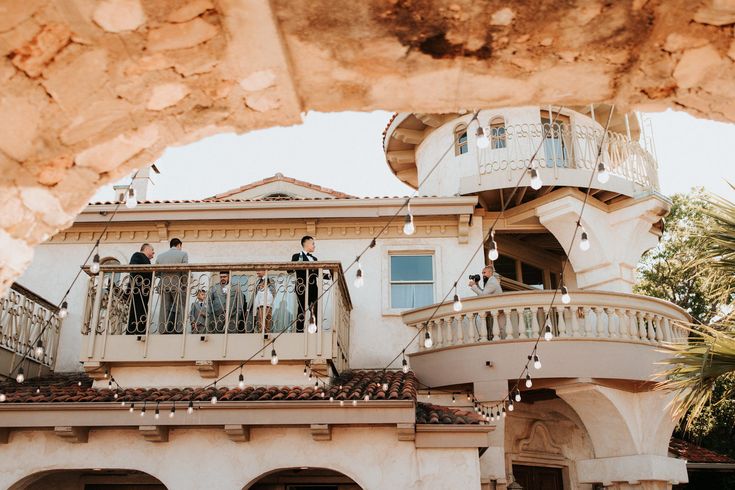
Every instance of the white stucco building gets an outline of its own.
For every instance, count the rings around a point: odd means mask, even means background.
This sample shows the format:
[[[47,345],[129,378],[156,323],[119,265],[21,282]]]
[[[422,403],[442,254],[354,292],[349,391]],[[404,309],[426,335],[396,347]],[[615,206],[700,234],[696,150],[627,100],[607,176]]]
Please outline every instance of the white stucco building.
[[[134,183],[140,203],[132,210],[115,202],[90,204],[71,226],[38,248],[33,264],[18,283],[48,300],[35,321],[8,323],[11,310],[31,293],[17,289],[2,306],[5,375],[30,345],[33,352],[23,365],[28,376],[52,370],[57,374],[18,385],[10,380],[0,386],[0,488],[106,488],[98,485],[160,485],[145,488],[291,489],[480,489],[505,488],[515,480],[526,489],[664,489],[687,480],[686,461],[669,457],[669,441],[675,422],[668,410],[669,395],[652,389],[667,343],[686,341],[676,322],[689,320],[685,311],[664,301],[632,294],[635,267],[643,253],[657,243],[670,202],[658,193],[657,164],[652,154],[638,143],[640,130],[635,115],[613,115],[599,156],[610,179],[597,179],[598,153],[610,107],[554,111],[549,108],[528,107],[461,114],[396,114],[389,123],[383,141],[387,162],[398,178],[418,190],[416,198],[359,198],[278,175],[199,201],[146,201],[143,177]],[[183,241],[189,264],[129,267],[130,255],[149,242],[160,256],[174,237]],[[297,331],[299,273],[311,267],[317,301],[314,333]],[[482,272],[495,241],[498,255],[494,262],[504,293],[478,297],[468,288],[468,275]],[[85,274],[68,294],[68,316],[59,322],[54,307],[98,238],[101,272]],[[318,264],[291,263],[304,234],[315,237]],[[258,270],[273,280],[273,296],[257,303]],[[162,313],[171,287],[182,294],[172,320]],[[270,333],[258,319],[258,303],[272,308]],[[223,307],[212,306],[222,273],[226,273]],[[44,353],[33,350],[45,317],[52,323],[43,331]],[[147,316],[133,314],[136,293],[145,300]],[[415,234],[403,233],[409,201]],[[200,324],[188,314],[201,302],[204,316]],[[150,274],[137,287],[129,272]],[[454,289],[463,298],[461,311],[453,307]],[[579,248],[582,231],[588,236],[589,250]],[[534,368],[527,355],[537,355],[543,367]],[[357,258],[364,281],[356,288]],[[488,140],[477,147],[479,126]],[[561,285],[571,294],[562,301]],[[542,340],[547,329],[554,340]]]

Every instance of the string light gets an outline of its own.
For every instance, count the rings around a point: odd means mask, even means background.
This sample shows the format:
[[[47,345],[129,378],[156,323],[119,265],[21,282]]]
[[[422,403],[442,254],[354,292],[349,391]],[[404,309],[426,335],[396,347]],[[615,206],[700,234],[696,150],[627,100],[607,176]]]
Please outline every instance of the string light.
[[[547,320],[545,327],[544,336],[544,340],[546,341],[550,341],[553,339],[553,335],[552,328],[550,320]]]
[[[538,172],[535,168],[531,168],[530,171],[531,178],[530,180],[530,184],[531,188],[535,190],[539,190],[542,186],[543,182],[540,177]]]
[[[134,413],[135,408],[135,404],[133,401],[133,404],[132,402],[128,411],[131,413]]]
[[[579,243],[579,247],[582,251],[586,251],[590,249],[590,244],[587,233],[583,228],[581,235],[581,238]]]
[[[405,217],[404,222],[403,230],[404,234],[409,236],[414,234],[415,232],[414,218],[411,212],[410,205],[409,203],[407,206],[407,213]]]
[[[154,419],[158,420],[160,417],[159,402],[157,402],[154,414]]]
[[[271,357],[271,361],[270,361],[272,365],[277,365],[279,360],[278,361],[278,357],[275,348],[272,348]]]
[[[514,411],[514,405],[512,400],[509,400],[508,405],[508,411]]]
[[[43,342],[39,339],[36,344],[35,350],[34,351],[37,358],[38,358],[42,357],[44,353],[44,349]]]
[[[113,396],[114,399],[118,399],[119,396],[117,392],[115,392]]]
[[[388,383],[386,382],[385,381],[382,385],[383,392],[384,391],[388,391],[389,387]]]
[[[370,397],[369,398],[369,394],[365,394],[363,399],[365,400],[363,401],[369,401]]]
[[[135,191],[133,187],[129,187],[128,194],[125,202],[125,206],[129,209],[132,209],[136,207],[138,203]]]
[[[307,366],[305,366],[303,371],[303,375],[306,376],[307,376]]]
[[[25,377],[23,367],[21,366],[16,376],[16,382],[20,384],[21,384],[25,381]]]
[[[429,349],[430,348],[433,346],[433,340],[432,340],[430,332],[427,330],[426,329],[424,343],[425,348]]]
[[[144,404],[141,410],[140,416],[143,417],[145,416],[146,410],[146,405],[144,400]]]
[[[561,291],[562,293],[561,300],[563,304],[568,304],[571,302],[571,298],[568,290],[566,286],[562,286]]]
[[[431,397],[431,388],[428,388],[427,397],[427,399],[430,399]]]
[[[169,418],[174,418],[175,414],[175,402],[174,402],[169,413]]]
[[[187,413],[191,415],[193,413],[194,409],[193,401],[189,401],[187,409]]]
[[[452,403],[455,404],[456,402],[455,394],[453,392],[452,397]]]
[[[339,403],[340,407],[343,407],[344,405],[344,400],[340,400]]]
[[[489,139],[486,134],[482,126],[478,126],[476,133],[476,144],[478,148],[483,149],[487,148],[489,145]]]
[[[357,262],[357,269],[355,278],[354,282],[354,286],[357,288],[361,288],[364,284],[364,282],[363,271],[359,262]]]
[[[212,405],[216,405],[218,401],[217,394],[216,380],[213,387],[214,391],[210,400],[210,402]]]
[[[355,399],[353,399],[352,404],[353,406],[357,406],[357,400]]]
[[[493,261],[497,260],[499,256],[499,252],[498,250],[496,241],[492,238],[489,244],[488,254],[488,258],[492,261]]]
[[[238,377],[238,386],[240,390],[243,390],[245,387],[244,375],[242,373],[242,371],[241,371]]]
[[[100,269],[100,258],[99,254],[95,254],[91,265],[90,266],[90,273],[95,275],[99,273]]]
[[[316,323],[315,316],[312,311],[311,313],[310,311],[310,315],[309,322],[307,327],[307,331],[309,334],[313,334],[317,332],[317,327]]]
[[[519,391],[516,387],[515,397],[515,401],[517,402],[521,402],[521,396],[520,389]]]
[[[503,405],[502,410],[502,417],[505,418],[506,418],[506,409]]]
[[[407,374],[409,371],[409,367],[407,361],[405,357],[405,348],[402,354],[403,355],[402,364],[402,370],[404,374]]]
[[[535,369],[540,370],[542,366],[539,358],[537,354],[534,354],[533,359],[533,365]]]
[[[604,184],[608,182],[610,177],[610,175],[605,166],[603,162],[598,163],[597,172],[597,179],[599,183]]]
[[[0,403],[3,402],[5,402],[7,400],[7,396],[3,393],[0,393]]]
[[[63,319],[64,317],[65,319],[68,314],[68,302],[64,301],[61,306],[58,312],[58,314],[59,318]]]
[[[531,388],[533,385],[531,378],[530,373],[527,373],[525,379],[525,384],[526,388]]]
[[[458,312],[462,311],[463,307],[462,303],[456,291],[456,285],[455,288],[455,293],[453,299],[453,311]]]

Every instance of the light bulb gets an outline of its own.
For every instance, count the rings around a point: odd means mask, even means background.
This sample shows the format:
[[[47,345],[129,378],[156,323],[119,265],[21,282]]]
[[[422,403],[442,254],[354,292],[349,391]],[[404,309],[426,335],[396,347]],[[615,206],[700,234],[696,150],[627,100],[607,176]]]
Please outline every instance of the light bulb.
[[[188,408],[187,407],[187,412],[188,414],[192,414],[194,410],[193,402],[191,401],[189,401]]]
[[[426,349],[431,348],[433,344],[433,341],[429,332],[427,330],[425,334],[424,345]]]
[[[121,401],[121,406],[124,407],[126,406],[126,402],[124,401],[125,400]]]
[[[330,402],[333,402],[334,401],[334,397],[332,396],[330,396],[329,399]]]
[[[603,162],[600,162],[598,166],[597,178],[598,182],[603,184],[607,183],[610,177],[610,175],[605,166]]]
[[[277,365],[278,363],[278,357],[276,353],[275,349],[272,349],[271,356],[271,364],[273,365]]]
[[[404,374],[407,374],[409,371],[409,367],[406,359],[404,358],[402,362],[402,370]]]
[[[455,312],[459,312],[462,310],[463,306],[458,295],[454,293],[453,304],[453,309]]]
[[[508,404],[508,411],[514,411],[514,405],[511,399]]]
[[[582,251],[586,251],[590,249],[590,245],[588,237],[586,231],[582,231],[581,238],[579,243],[579,247]]]
[[[452,394],[452,403],[454,404],[456,403],[456,399],[454,394]]]
[[[383,391],[388,391],[389,387],[388,383],[383,383],[382,386]]]
[[[21,384],[22,383],[25,381],[25,377],[23,368],[21,367],[18,372],[16,376],[16,379],[17,383]]]
[[[169,414],[169,418],[174,418],[175,414],[175,407],[172,406],[171,410]]]
[[[476,144],[478,148],[483,149],[487,148],[489,145],[489,140],[483,128],[481,126],[477,128],[476,135]]]
[[[352,401],[352,405],[355,406],[357,406],[357,401],[356,399]]]
[[[516,402],[520,402],[521,400],[521,394],[519,390],[516,390],[515,396],[515,400]]]
[[[431,397],[431,390],[430,388],[428,389],[427,398],[430,399]]]
[[[545,325],[544,338],[545,341],[549,341],[553,339],[553,335],[550,322]]]
[[[37,358],[38,357],[39,358],[43,356],[44,352],[43,342],[40,340],[38,340],[37,344],[34,351]]]
[[[533,364],[534,368],[538,370],[541,369],[542,366],[540,361],[538,355],[534,355],[533,360],[534,360]]]
[[[0,403],[3,402],[5,402],[7,399],[6,395],[4,393],[0,393]]]
[[[404,234],[408,235],[412,235],[415,233],[415,229],[413,217],[410,213],[405,216],[405,218],[403,230]]]
[[[95,254],[91,265],[90,266],[90,273],[95,274],[99,273],[100,267],[100,258],[98,254]]]
[[[361,267],[359,263],[358,262],[358,267],[356,272],[356,276],[354,281],[354,285],[356,288],[360,288],[363,286],[364,282],[363,272]]]
[[[212,405],[216,405],[218,401],[218,399],[216,395],[213,395],[210,400],[210,402]]]
[[[64,301],[61,306],[58,312],[58,316],[63,319],[64,317],[65,319],[68,314],[68,302]]]
[[[159,419],[160,417],[160,413],[159,408],[156,408],[155,410],[154,417],[155,419]]]
[[[315,320],[314,315],[310,315],[309,325],[308,323],[307,331],[309,334],[313,334],[317,332],[317,326]]]
[[[135,191],[131,186],[129,189],[128,195],[126,199],[125,204],[128,209],[132,209],[136,207],[138,203],[137,199],[136,198]]]
[[[492,261],[498,260],[499,254],[495,240],[491,240],[490,245],[489,243],[488,258]]]
[[[245,384],[244,377],[242,373],[239,374],[238,386],[241,390],[245,388]]]
[[[307,376],[307,367],[305,366],[303,371],[303,375],[306,376]]]
[[[140,416],[143,417],[144,417],[146,412],[146,410],[145,406],[141,409]]]
[[[131,413],[135,412],[134,411],[134,403],[132,403],[128,411]]]
[[[528,388],[531,388],[533,384],[531,379],[530,374],[527,373],[525,382],[525,386]]]
[[[506,415],[506,410],[504,406],[502,409],[502,417],[505,418],[507,414]]]
[[[366,394],[363,399],[365,400],[363,401],[369,401],[369,394]]]
[[[543,183],[539,175],[538,171],[534,168],[533,167],[530,171],[531,176],[530,183],[531,188],[535,190],[539,190],[542,187]]]
[[[561,300],[563,304],[568,304],[571,302],[571,298],[567,288],[566,286],[562,286],[561,290],[562,294]]]

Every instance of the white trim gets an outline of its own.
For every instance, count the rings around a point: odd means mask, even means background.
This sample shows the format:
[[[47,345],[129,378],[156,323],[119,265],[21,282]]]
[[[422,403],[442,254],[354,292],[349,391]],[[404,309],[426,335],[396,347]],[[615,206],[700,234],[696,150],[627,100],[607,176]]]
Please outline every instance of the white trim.
[[[390,257],[393,255],[428,255],[432,256],[433,277],[433,295],[434,303],[439,301],[440,288],[442,284],[441,264],[443,264],[441,254],[441,247],[437,245],[384,245],[380,247],[381,275],[381,312],[383,316],[400,316],[403,312],[411,310],[408,308],[391,308],[391,271],[390,266],[391,262]]]

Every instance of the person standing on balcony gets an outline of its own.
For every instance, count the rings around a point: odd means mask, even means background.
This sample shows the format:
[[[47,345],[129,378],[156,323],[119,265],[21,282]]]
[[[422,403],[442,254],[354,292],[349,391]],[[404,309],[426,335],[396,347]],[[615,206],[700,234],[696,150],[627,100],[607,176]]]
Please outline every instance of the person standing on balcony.
[[[185,290],[187,286],[188,272],[166,272],[161,274],[161,304],[159,333],[179,333],[183,332]],[[170,242],[170,249],[157,256],[156,265],[182,264],[188,263],[188,253],[182,250],[183,245],[181,239],[173,238]]]
[[[247,301],[239,283],[234,285],[230,285],[230,275],[229,271],[219,271],[219,284],[213,285],[209,293],[209,304],[208,331],[218,333],[223,333],[226,325],[229,333],[241,333],[245,331],[245,324],[247,309]],[[229,307],[229,315],[227,313]]]
[[[482,275],[481,284],[476,283],[474,280],[470,280],[469,283],[470,288],[479,296],[498,294],[502,293],[502,288],[500,282],[500,276],[495,271],[494,266],[491,264],[484,267],[482,271]]]
[[[296,325],[296,332],[304,332],[304,324],[309,315],[314,315],[315,322],[318,317],[317,305],[318,293],[318,271],[310,269],[296,271],[296,291],[298,306]],[[297,262],[309,262],[319,260],[312,254],[315,250],[315,241],[313,237],[308,235],[301,238],[302,251],[292,256],[292,261]]]
[[[190,324],[192,328],[192,333],[201,334],[206,332],[206,319],[207,315],[206,294],[206,290],[200,289],[197,293],[195,300],[192,302],[190,310]]]
[[[272,318],[273,306],[276,294],[276,288],[274,280],[267,276],[266,271],[257,271],[257,279],[251,302],[253,306],[253,318],[251,324],[251,329],[256,333],[262,332],[267,339],[272,327]]]
[[[141,335],[145,333],[147,318],[147,311],[151,288],[152,272],[139,272],[141,273],[130,272],[130,293],[132,297],[131,305],[128,322],[127,333]],[[153,247],[148,243],[144,243],[138,252],[133,253],[130,260],[130,265],[150,265],[155,253]]]

